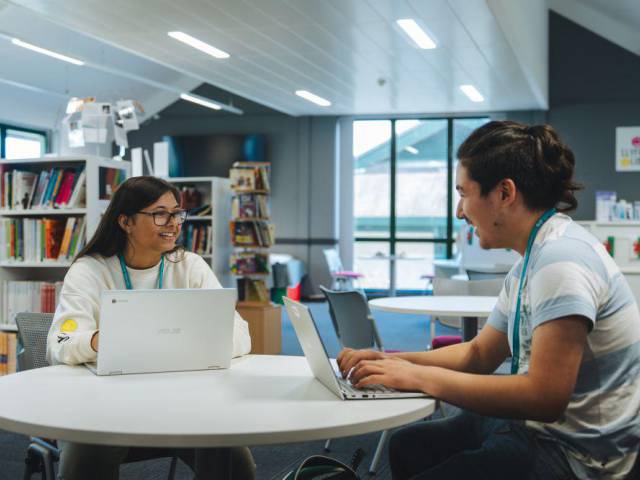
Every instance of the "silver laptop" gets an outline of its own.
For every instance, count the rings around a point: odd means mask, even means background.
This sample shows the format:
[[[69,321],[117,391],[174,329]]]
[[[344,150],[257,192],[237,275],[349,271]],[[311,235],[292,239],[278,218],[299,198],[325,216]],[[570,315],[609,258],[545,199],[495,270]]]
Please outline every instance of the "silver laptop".
[[[326,387],[339,397],[346,400],[361,399],[376,399],[429,397],[424,392],[407,392],[391,389],[381,385],[369,386],[365,388],[357,389],[347,380],[343,379],[340,373],[335,370],[330,360],[308,307],[298,302],[293,301],[285,297],[283,300],[308,363],[315,377]]]
[[[158,289],[152,290],[111,290],[102,292],[101,301],[99,344],[97,363],[87,364],[88,368],[98,375],[111,375],[229,368],[232,356],[236,289]]]

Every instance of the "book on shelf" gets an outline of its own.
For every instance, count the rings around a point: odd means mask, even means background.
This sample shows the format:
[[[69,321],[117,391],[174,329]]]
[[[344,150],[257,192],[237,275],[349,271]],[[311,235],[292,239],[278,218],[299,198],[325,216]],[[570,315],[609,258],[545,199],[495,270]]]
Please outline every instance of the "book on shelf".
[[[15,317],[19,312],[51,313],[55,312],[63,282],[23,281],[8,280],[2,282],[2,316],[0,323],[7,325],[15,326]]]
[[[236,164],[230,170],[230,181],[232,189],[238,191],[270,191],[269,174],[269,167],[266,165],[256,165],[256,166],[244,164],[241,166]]]
[[[267,197],[263,194],[245,193],[236,194],[232,199],[232,209],[231,216],[238,219],[245,218],[258,218],[265,219],[270,217],[270,214]]]
[[[16,373],[17,361],[17,334],[13,332],[0,332],[0,375],[4,375]]]
[[[204,204],[197,207],[190,209],[189,208],[188,215],[191,216],[200,216],[200,217],[204,216],[211,215],[212,210],[212,206],[209,204]]]
[[[202,205],[202,193],[193,185],[182,185],[179,190],[180,196],[180,204],[181,208],[188,210],[196,209]],[[190,213],[194,215],[196,214]]]
[[[235,252],[230,258],[230,269],[232,274],[237,275],[268,274],[269,272],[269,258],[268,254],[259,252]]]
[[[184,246],[186,250],[202,255],[210,255],[212,252],[212,226],[202,225],[195,225],[190,223],[183,226],[183,227],[179,241]]]
[[[240,302],[257,302],[267,304],[270,302],[269,292],[265,281],[261,279],[248,278],[244,277],[245,278],[238,278],[236,284],[237,284],[238,300]]]
[[[84,244],[85,217],[70,217],[66,219],[54,218],[0,218],[0,261],[17,261],[34,262],[71,260]]]
[[[0,179],[0,207],[4,210],[22,210],[50,208],[76,208],[84,205],[85,175],[85,169],[55,167],[48,170],[42,170],[35,172],[13,169],[15,170],[4,171]]]
[[[236,220],[230,222],[230,231],[232,243],[236,246],[246,246],[269,247],[274,244],[275,233],[275,229],[274,225],[267,221],[261,220]]]

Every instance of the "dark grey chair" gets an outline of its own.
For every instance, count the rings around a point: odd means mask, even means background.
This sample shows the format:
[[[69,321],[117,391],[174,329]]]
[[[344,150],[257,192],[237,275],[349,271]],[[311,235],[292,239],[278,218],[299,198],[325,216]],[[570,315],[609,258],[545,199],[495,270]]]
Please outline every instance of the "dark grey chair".
[[[330,316],[339,342],[341,347],[357,349],[374,348],[380,351],[384,351],[382,343],[373,317],[369,309],[365,296],[360,291],[335,291],[319,286],[328,301]],[[370,473],[374,473],[387,440],[388,433],[385,429],[382,433],[369,468]],[[324,450],[329,450],[331,440],[327,440]]]
[[[18,330],[19,349],[18,356],[18,371],[24,371],[49,366],[46,358],[46,352],[47,336],[53,320],[53,313],[31,313],[25,312],[17,314],[16,319]],[[31,437],[29,446],[27,448],[23,480],[30,480],[34,473],[41,473],[43,480],[55,480],[54,463],[59,460],[60,454],[55,441],[36,437]],[[177,461],[177,457],[172,457],[168,478],[170,480],[174,480]]]

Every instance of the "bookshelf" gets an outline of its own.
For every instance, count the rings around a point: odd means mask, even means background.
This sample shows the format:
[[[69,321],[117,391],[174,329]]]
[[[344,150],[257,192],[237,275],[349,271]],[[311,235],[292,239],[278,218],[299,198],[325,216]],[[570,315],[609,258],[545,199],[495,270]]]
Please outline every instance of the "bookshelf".
[[[189,211],[179,240],[188,251],[193,251],[203,257],[211,267],[221,284],[226,287],[232,287],[232,280],[228,270],[228,259],[232,249],[227,222],[230,215],[231,187],[229,179],[218,177],[170,177],[165,179],[175,185],[181,192],[181,206]]]
[[[61,282],[75,255],[97,228],[101,216],[109,203],[110,194],[130,173],[130,163],[88,155],[76,156],[57,156],[10,160],[0,158],[0,331],[14,330],[15,326],[8,311],[21,306],[17,297],[38,295],[36,291],[10,291],[11,281],[52,283]]]
[[[130,175],[130,163],[89,155],[75,156],[58,156],[24,159],[0,159],[0,349],[5,351],[4,359],[12,353],[15,328],[14,314],[20,311],[53,311],[61,283],[75,255],[95,231],[117,185]],[[11,368],[0,364],[0,373],[11,373]]]
[[[270,206],[269,202],[270,186],[270,162],[235,162],[230,171],[231,187],[234,193],[232,200],[231,217],[229,228],[234,251],[230,258],[230,269],[235,278],[238,290],[239,306],[249,307],[267,306],[271,304],[267,285],[270,274],[268,249],[274,244],[274,227],[270,220]]]

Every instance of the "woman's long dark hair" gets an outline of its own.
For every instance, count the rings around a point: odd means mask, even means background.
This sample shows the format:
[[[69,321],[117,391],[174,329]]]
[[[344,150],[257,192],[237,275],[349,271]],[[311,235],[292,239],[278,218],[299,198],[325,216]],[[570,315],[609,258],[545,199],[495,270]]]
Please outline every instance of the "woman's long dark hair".
[[[124,252],[128,241],[127,235],[118,222],[119,215],[130,217],[157,201],[161,196],[168,192],[172,193],[178,203],[180,203],[180,197],[178,189],[173,185],[162,179],[150,176],[140,176],[128,179],[117,188],[93,236],[86,245],[77,255],[74,261],[86,255],[101,255],[105,257],[110,257]],[[180,244],[167,253],[181,253],[184,249]]]
[[[476,129],[460,146],[457,155],[461,163],[469,172],[471,179],[479,183],[481,188],[481,193],[484,197],[501,181],[506,178],[512,179],[523,197],[526,206],[532,210],[546,210],[554,207],[563,212],[574,210],[578,204],[574,193],[582,188],[582,185],[574,181],[575,157],[570,148],[562,142],[555,130],[549,125],[529,126],[511,121],[492,121]]]

